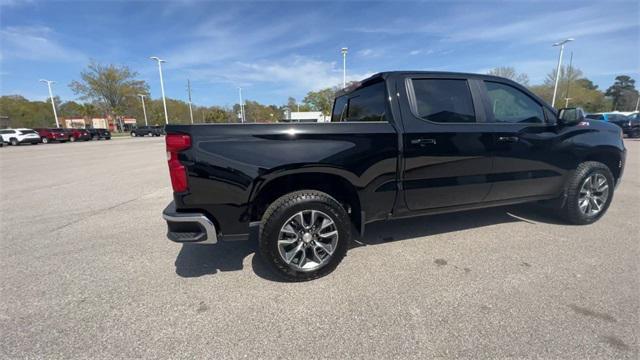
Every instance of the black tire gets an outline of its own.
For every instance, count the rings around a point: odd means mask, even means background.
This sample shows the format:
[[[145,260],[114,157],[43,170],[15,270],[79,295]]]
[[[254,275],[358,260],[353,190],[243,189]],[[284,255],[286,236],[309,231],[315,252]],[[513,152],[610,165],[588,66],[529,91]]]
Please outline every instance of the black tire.
[[[75,140],[75,137],[71,136],[69,139],[70,142],[75,142],[76,138]]]
[[[41,141],[43,144],[47,144],[49,142],[48,138],[45,137],[41,139]]]
[[[606,212],[613,198],[614,192],[614,178],[609,168],[603,163],[592,161],[588,161],[579,165],[575,172],[569,180],[566,189],[566,200],[564,205],[560,210],[560,214],[568,223],[576,225],[584,225],[593,223],[602,217]],[[585,181],[594,174],[602,174],[606,179],[608,187],[608,196],[601,209],[597,214],[591,216],[584,213],[580,210],[579,201],[580,191]]]
[[[11,138],[10,140],[10,144],[13,146],[15,146],[19,145],[19,143],[17,139],[15,138]]]
[[[630,135],[629,137],[632,138],[640,138],[640,129],[633,131]]]
[[[154,136],[153,135],[152,131],[151,133],[150,131],[147,135],[150,137]]]
[[[132,137],[136,137],[136,133],[132,131],[130,134]]]
[[[277,275],[288,281],[306,281],[322,277],[332,272],[345,256],[351,241],[351,223],[347,213],[341,204],[328,194],[313,190],[303,190],[286,194],[275,201],[268,207],[263,216],[260,230],[259,251],[262,258]],[[317,210],[329,216],[334,222],[338,234],[337,243],[333,252],[321,267],[308,271],[302,271],[287,264],[281,256],[278,249],[278,240],[281,229],[287,220],[297,213],[304,210]]]

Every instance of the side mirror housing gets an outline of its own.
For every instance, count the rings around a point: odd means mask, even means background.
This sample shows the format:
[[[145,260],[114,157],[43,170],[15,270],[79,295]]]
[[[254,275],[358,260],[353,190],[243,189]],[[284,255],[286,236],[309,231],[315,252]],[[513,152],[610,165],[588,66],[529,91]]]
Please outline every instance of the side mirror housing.
[[[558,115],[558,123],[564,125],[574,125],[586,120],[586,116],[583,109],[579,107],[574,108],[560,108]]]

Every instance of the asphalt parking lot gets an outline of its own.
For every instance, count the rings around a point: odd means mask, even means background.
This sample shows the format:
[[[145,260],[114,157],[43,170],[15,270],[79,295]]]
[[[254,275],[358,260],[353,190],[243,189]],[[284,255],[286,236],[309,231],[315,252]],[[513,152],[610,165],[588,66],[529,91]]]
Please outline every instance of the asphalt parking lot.
[[[161,210],[172,199],[162,138],[139,138],[82,143],[11,147],[0,150],[1,300],[0,309],[0,358],[394,358],[638,358],[640,343],[640,226],[637,219],[640,201],[640,140],[626,140],[628,154],[625,175],[606,217],[589,227],[565,226],[536,207],[516,206],[372,224],[333,274],[310,283],[282,283],[273,278],[254,254],[255,242],[222,243],[212,246],[174,244],[166,239]]]

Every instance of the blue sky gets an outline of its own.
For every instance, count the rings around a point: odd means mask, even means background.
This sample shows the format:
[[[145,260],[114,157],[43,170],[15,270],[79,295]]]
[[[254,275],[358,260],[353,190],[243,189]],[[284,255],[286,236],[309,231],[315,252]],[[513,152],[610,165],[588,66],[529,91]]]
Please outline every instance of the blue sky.
[[[55,79],[54,92],[64,100],[76,99],[68,86],[92,58],[102,63],[126,64],[149,83],[153,98],[160,94],[157,66],[147,57],[155,55],[167,60],[164,73],[167,97],[186,99],[186,81],[191,78],[194,103],[201,105],[231,105],[237,101],[237,87],[242,86],[246,98],[266,103],[283,104],[290,95],[302,100],[307,91],[340,84],[342,77],[341,47],[348,46],[348,79],[358,79],[383,70],[428,70],[484,72],[496,66],[511,66],[529,75],[532,83],[540,83],[557,62],[558,50],[550,44],[568,36],[577,40],[569,45],[566,54],[574,52],[574,64],[602,88],[607,88],[618,74],[628,74],[640,82],[640,6],[638,1],[517,1],[495,2],[480,1],[400,2],[294,2],[114,1],[93,1],[81,2],[0,0],[0,95],[19,94],[31,99],[44,99],[47,95],[46,87],[37,81],[41,78]]]

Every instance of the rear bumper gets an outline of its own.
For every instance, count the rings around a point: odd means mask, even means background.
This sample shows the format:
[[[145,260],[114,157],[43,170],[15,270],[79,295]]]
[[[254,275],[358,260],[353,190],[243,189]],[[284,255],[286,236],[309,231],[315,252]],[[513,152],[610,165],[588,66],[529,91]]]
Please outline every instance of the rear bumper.
[[[217,230],[213,222],[205,215],[201,213],[180,213],[176,211],[175,203],[173,201],[163,210],[163,217],[167,223],[168,228],[167,237],[174,242],[185,243],[213,244],[217,243],[218,239]]]

